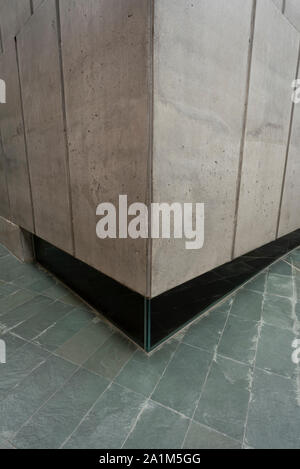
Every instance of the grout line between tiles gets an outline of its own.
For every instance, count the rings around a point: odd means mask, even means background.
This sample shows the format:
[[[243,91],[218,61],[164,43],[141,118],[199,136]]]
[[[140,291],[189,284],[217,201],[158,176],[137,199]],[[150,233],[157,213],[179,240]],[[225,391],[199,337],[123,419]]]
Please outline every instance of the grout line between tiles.
[[[135,421],[130,430],[122,445],[121,444],[121,449],[123,449],[128,439],[134,430],[140,418],[152,397],[159,385],[165,374],[168,367],[172,361],[175,356],[176,353],[182,342],[182,340],[179,340],[178,343],[170,357],[170,358],[165,367],[162,373],[155,386],[150,395],[146,400],[143,405],[135,420]]]
[[[294,332],[295,339],[299,339],[300,327],[300,322],[298,319],[296,312],[296,305],[298,301],[298,297],[296,285],[295,272],[294,265],[292,269],[293,277],[292,275],[293,281],[293,291],[292,310],[292,314],[294,322],[293,329],[293,334]],[[300,363],[296,364],[295,363],[296,369],[296,400],[299,407],[300,407]]]
[[[250,369],[249,382],[249,399],[246,416],[244,427],[244,430],[242,442],[242,446],[245,447],[246,443],[246,435],[249,415],[250,407],[253,397],[252,391],[253,391],[254,374],[256,365],[256,361],[258,348],[261,332],[263,321],[263,314],[265,299],[266,299],[268,279],[269,273],[267,273],[265,280],[265,286],[263,295],[263,299],[261,307],[261,320],[258,322],[257,337],[255,353],[252,365]]]

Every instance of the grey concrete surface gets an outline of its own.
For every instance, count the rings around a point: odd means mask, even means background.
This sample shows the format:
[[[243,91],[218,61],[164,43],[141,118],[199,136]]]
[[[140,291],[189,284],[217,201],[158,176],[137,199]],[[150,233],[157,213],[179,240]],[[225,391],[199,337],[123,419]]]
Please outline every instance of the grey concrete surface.
[[[11,213],[11,221],[29,231],[34,232],[34,228],[28,168],[27,162],[23,121],[21,103],[15,42],[13,41],[8,44],[4,53],[0,57],[0,62],[1,78],[5,80],[6,84],[6,104],[0,106],[0,116],[2,141],[6,164],[6,174]],[[7,212],[5,217],[9,218]]]
[[[300,31],[300,4],[299,0],[286,0],[285,10],[285,14],[291,23],[295,26],[298,31]]]
[[[32,190],[35,218],[36,234],[46,240],[69,253],[73,253],[68,177],[67,153],[62,104],[62,90],[56,16],[55,0],[47,0],[34,14],[17,37],[18,50],[20,63],[20,75],[24,107],[25,127],[28,149],[29,165],[32,183]]]
[[[236,244],[234,253],[236,257],[250,251],[275,239],[280,201],[282,183],[284,171],[292,102],[291,101],[291,85],[295,77],[295,72],[298,58],[299,36],[295,30],[270,1],[258,0],[257,5],[249,97],[249,101],[244,152],[237,224]]]
[[[251,21],[252,1],[226,0],[193,2],[187,1],[157,0],[155,6],[154,73],[154,138],[153,161],[153,202],[205,202],[205,245],[200,251],[186,251],[185,240],[153,240],[152,295],[158,294],[230,260],[232,248],[237,183],[244,107],[246,94],[247,64]]]
[[[154,296],[230,260],[235,239],[235,256],[275,239],[283,181],[282,211],[279,228],[280,235],[299,227],[298,193],[299,110],[295,108],[289,156],[284,180],[287,143],[291,111],[291,83],[294,78],[299,37],[299,0],[286,0],[286,17],[281,12],[282,0],[257,0],[253,55],[251,55],[251,30],[252,0],[117,0],[33,0],[34,14],[30,19],[30,0],[0,0],[0,24],[5,54],[0,53],[0,76],[7,74],[9,102],[0,109],[0,126],[4,150],[0,147],[0,215],[33,232],[33,213],[38,235],[140,293]],[[185,240],[148,242],[144,240],[100,240],[96,238],[96,206],[102,202],[117,202],[119,194],[127,194],[130,202],[204,202],[206,206],[205,247],[199,251],[186,251]],[[13,55],[16,34],[19,54],[29,169],[26,164],[16,64]],[[29,175],[32,183],[33,207],[30,207]],[[250,92],[247,100],[249,69],[250,73]],[[56,2],[60,5],[57,25]],[[246,129],[245,149],[243,137],[244,125]],[[246,102],[249,114],[244,120]]]
[[[34,258],[33,248],[32,243],[31,235],[30,234],[8,220],[0,216],[0,235],[1,243],[22,262],[32,262]]]
[[[4,51],[8,44],[14,40],[15,35],[20,31],[25,22],[29,19],[31,14],[30,5],[30,0],[1,0],[0,5],[0,22],[1,34],[3,45]]]
[[[37,7],[41,5],[44,0],[32,0],[33,7],[34,11]]]
[[[150,38],[149,9],[152,3],[145,0],[106,0],[75,1],[65,0],[60,3],[61,10],[62,46],[65,83],[67,124],[70,154],[70,171],[73,206],[75,246],[77,257],[138,292],[146,295],[146,240],[119,239],[113,240],[101,240],[96,237],[96,224],[99,219],[96,215],[96,207],[102,202],[113,202],[117,207],[119,194],[128,194],[128,203],[137,202],[147,202],[150,113],[150,93],[148,60],[149,56]]]
[[[10,218],[10,209],[8,193],[6,174],[6,161],[2,143],[1,130],[1,126],[0,128],[0,216],[3,216],[7,218]]]
[[[279,237],[289,233],[299,228],[300,224],[300,183],[299,185],[300,177],[300,160],[299,156],[300,140],[300,103],[296,104],[295,103],[292,129],[287,163],[285,180],[280,219],[279,230]]]

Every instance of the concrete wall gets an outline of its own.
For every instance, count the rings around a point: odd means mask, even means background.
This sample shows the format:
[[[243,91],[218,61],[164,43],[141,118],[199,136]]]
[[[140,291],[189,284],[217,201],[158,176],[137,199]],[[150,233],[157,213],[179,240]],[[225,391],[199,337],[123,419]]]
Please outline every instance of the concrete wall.
[[[10,206],[9,202],[7,182],[6,173],[6,164],[4,151],[2,141],[2,137],[0,132],[0,216],[2,216],[7,219],[11,218],[10,217]]]
[[[257,5],[250,83],[248,109],[244,150],[243,155],[240,192],[238,206],[237,228],[234,255],[237,257],[273,240],[276,238],[277,224],[280,205],[281,190],[284,172],[292,103],[291,102],[291,85],[296,73],[299,48],[299,34],[274,6],[271,2],[260,0]]]
[[[24,132],[22,108],[18,67],[16,53],[15,40],[8,42],[4,52],[0,57],[0,62],[1,78],[5,80],[6,84],[6,104],[0,106],[0,116],[3,151],[9,200],[10,199],[11,221],[33,233],[34,229],[32,203],[26,146],[26,142]]]
[[[74,1],[64,0],[61,4],[61,15],[63,69],[65,81],[66,111],[70,156],[69,161],[73,210],[73,223],[76,257],[141,293],[146,294],[147,240],[118,239],[100,240],[96,238],[96,208],[100,202],[113,202],[117,207],[119,194],[128,194],[128,203],[139,202],[147,203],[148,193],[148,173],[150,114],[149,56],[150,44],[150,2],[146,0],[79,0]]]
[[[154,296],[205,272],[252,248],[274,239],[278,227],[280,236],[299,227],[299,163],[299,110],[290,101],[291,82],[295,77],[299,40],[299,1],[293,0],[194,0],[47,0],[0,0],[0,78],[7,80],[8,103],[0,106],[0,217],[33,232],[140,293]],[[201,251],[186,251],[183,241],[109,240],[101,241],[96,238],[96,206],[102,202],[117,202],[118,194],[128,194],[129,202],[206,202],[206,243]],[[0,242],[7,240],[4,230],[0,231]]]
[[[33,10],[34,10],[40,5],[41,5],[44,0],[32,0],[32,2]]]
[[[284,0],[272,0],[275,5],[282,11],[283,11],[284,5]]]
[[[0,0],[1,28],[4,50],[0,57],[0,77],[8,83],[8,103],[0,108],[0,120],[2,140],[0,158],[0,215],[14,222],[98,269],[142,294],[147,294],[147,240],[117,240],[101,241],[96,236],[96,208],[100,202],[118,202],[118,194],[127,194],[129,203],[138,201],[147,203],[149,198],[148,174],[149,169],[151,114],[151,88],[149,82],[151,75],[151,16],[152,0],[65,0],[58,2],[54,0],[8,0]]]
[[[154,240],[152,251],[152,290],[153,296],[231,260],[234,225],[235,205],[246,87],[249,41],[251,30],[252,1],[227,0],[192,2],[185,0],[157,0],[155,6],[154,69],[154,136],[153,159],[153,202],[204,202],[206,211],[205,244],[200,251],[186,251],[185,240]]]

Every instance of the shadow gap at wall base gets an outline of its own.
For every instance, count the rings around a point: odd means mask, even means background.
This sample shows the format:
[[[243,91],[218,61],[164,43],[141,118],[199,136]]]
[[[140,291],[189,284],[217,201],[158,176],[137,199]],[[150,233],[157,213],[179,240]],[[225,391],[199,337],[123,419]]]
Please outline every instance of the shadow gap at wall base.
[[[114,280],[36,236],[34,238],[36,258],[38,262],[50,271],[67,285],[92,306],[100,312],[131,339],[148,352],[152,350],[172,335],[177,332],[216,303],[288,252],[300,245],[300,229],[287,235],[181,285],[151,299],[146,298],[122,285]]]

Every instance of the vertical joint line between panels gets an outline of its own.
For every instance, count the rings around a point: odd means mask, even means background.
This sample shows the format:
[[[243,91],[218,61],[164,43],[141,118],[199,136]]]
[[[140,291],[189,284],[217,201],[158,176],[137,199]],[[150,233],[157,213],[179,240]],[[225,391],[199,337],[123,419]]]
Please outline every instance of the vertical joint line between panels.
[[[17,69],[19,85],[19,89],[21,109],[21,113],[23,129],[24,143],[25,147],[26,165],[27,172],[28,176],[31,207],[33,226],[33,230],[35,234],[36,231],[35,216],[34,209],[33,194],[32,185],[32,181],[30,169],[28,150],[27,133],[26,134],[25,120],[24,109],[23,96],[21,80],[21,72],[20,67],[19,54],[17,36],[15,38],[15,49],[17,65]]]
[[[73,210],[72,197],[71,184],[70,169],[69,146],[68,141],[67,118],[66,107],[65,88],[64,73],[63,64],[62,41],[61,28],[60,5],[59,0],[56,0],[57,31],[58,39],[58,46],[60,67],[61,83],[61,93],[62,105],[64,132],[66,155],[66,170],[68,193],[69,202],[70,220],[71,234],[72,250],[72,254],[75,255],[75,246],[74,223]]]
[[[287,143],[284,169],[282,183],[278,213],[278,216],[276,230],[276,239],[278,238],[279,234],[280,225],[282,208],[285,186],[287,170],[288,161],[289,157],[289,153],[291,140],[293,126],[293,122],[295,107],[295,103],[293,102],[291,106],[291,110],[290,117],[289,127]],[[297,79],[299,71],[300,61],[300,41],[299,44],[296,71],[295,79]]]
[[[241,188],[242,171],[243,167],[243,161],[245,145],[246,131],[248,112],[249,95],[253,52],[255,28],[257,0],[253,0],[251,19],[250,36],[249,40],[248,57],[247,70],[246,83],[245,96],[244,107],[243,120],[242,133],[240,147],[239,166],[238,171],[235,204],[234,225],[231,258],[232,260],[234,257],[237,232],[238,219],[239,207],[239,203]]]
[[[10,217],[10,219],[12,218],[12,214],[10,198],[8,186],[7,174],[7,170],[6,159],[4,148],[2,137],[1,127],[0,130],[0,146],[4,160],[4,165],[3,169],[4,171],[4,175],[6,190],[8,204],[8,208]]]
[[[3,43],[2,28],[0,23],[0,52],[1,54],[4,53],[4,47]]]
[[[286,0],[283,0],[282,7],[282,13],[285,14],[286,6]]]
[[[151,299],[145,297],[144,302],[144,348],[147,353],[151,352]]]

